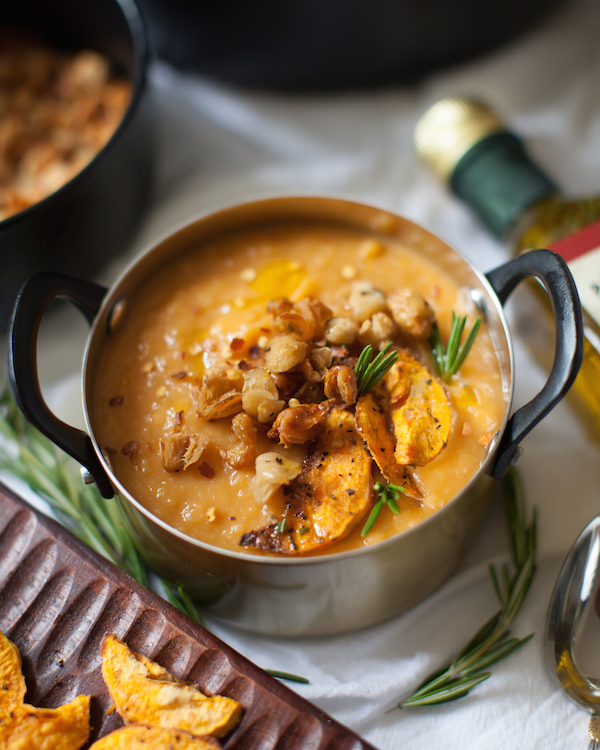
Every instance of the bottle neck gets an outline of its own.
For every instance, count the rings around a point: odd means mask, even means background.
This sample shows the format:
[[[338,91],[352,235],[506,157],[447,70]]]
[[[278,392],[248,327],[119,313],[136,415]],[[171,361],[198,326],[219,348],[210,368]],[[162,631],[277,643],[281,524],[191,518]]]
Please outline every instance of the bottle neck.
[[[474,209],[485,224],[496,236],[501,237],[535,204],[547,197],[558,193],[558,188],[529,158],[521,141],[511,133],[504,131],[489,135],[478,142],[459,160],[450,178],[450,186],[457,195]]]

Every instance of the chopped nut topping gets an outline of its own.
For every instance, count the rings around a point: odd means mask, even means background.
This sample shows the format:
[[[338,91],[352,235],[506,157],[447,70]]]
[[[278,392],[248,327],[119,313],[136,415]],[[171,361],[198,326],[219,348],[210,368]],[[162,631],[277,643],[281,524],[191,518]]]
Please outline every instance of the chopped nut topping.
[[[350,405],[356,403],[358,392],[356,377],[354,370],[347,366],[343,365],[335,365],[326,371],[324,383],[325,395],[331,399],[335,399],[338,403]]]
[[[270,372],[279,373],[286,372],[302,362],[305,358],[308,351],[308,347],[307,343],[301,340],[294,334],[281,334],[272,338],[267,349],[265,351],[265,363],[266,367]]]
[[[357,275],[357,271],[355,267],[351,265],[347,264],[341,268],[340,274],[343,279],[350,280],[354,279]]]
[[[370,320],[366,320],[362,323],[358,333],[358,337],[360,342],[363,346],[370,345],[376,350],[380,348],[386,343],[392,340],[396,334],[398,329],[395,323],[389,315],[383,312],[378,312],[373,315]]]
[[[258,503],[265,503],[279,487],[288,484],[299,475],[302,469],[301,464],[284,457],[275,452],[271,451],[259,455],[256,459],[255,466],[256,472],[251,481],[250,488]]]
[[[366,281],[356,281],[352,283],[349,299],[349,303],[352,309],[353,314],[360,323],[374,315],[375,313],[385,311],[387,307],[385,296],[382,291],[374,287],[373,283]]]
[[[142,370],[145,373],[149,373],[155,370],[155,363],[152,361],[148,361],[150,362],[147,362],[143,365]]]
[[[429,337],[435,318],[433,311],[427,302],[419,292],[409,288],[405,288],[388,295],[388,304],[395,322],[406,333],[418,339],[425,339]]]
[[[333,399],[317,404],[302,404],[284,409],[278,416],[271,430],[267,433],[269,438],[278,439],[281,444],[288,448],[293,444],[301,444],[316,439],[324,429],[326,417],[334,405]]]
[[[208,522],[211,523],[215,522],[216,518],[216,509],[213,505],[213,507],[208,508],[205,513],[205,517]]]
[[[349,345],[354,341],[358,333],[358,326],[351,318],[345,317],[332,317],[327,323],[327,327],[325,332],[326,340],[330,343],[338,345]]]
[[[173,472],[187,469],[198,461],[209,443],[209,438],[205,435],[192,433],[188,434],[177,432],[166,437],[164,441],[159,441],[159,453],[160,459],[166,471]]]
[[[238,439],[238,444],[232,449],[226,451],[220,450],[221,455],[226,462],[234,468],[239,468],[253,462],[256,456],[256,439],[257,431],[252,419],[247,413],[243,412],[236,415],[232,421],[232,430]]]

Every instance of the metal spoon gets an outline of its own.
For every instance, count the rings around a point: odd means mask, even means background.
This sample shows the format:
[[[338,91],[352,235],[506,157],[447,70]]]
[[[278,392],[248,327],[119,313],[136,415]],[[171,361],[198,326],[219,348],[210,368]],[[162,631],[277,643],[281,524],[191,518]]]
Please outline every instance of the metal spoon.
[[[589,750],[600,750],[600,516],[593,519],[582,532],[569,552],[557,579],[548,610],[545,635],[546,656],[555,680],[570,698],[592,713],[587,730],[590,738]]]

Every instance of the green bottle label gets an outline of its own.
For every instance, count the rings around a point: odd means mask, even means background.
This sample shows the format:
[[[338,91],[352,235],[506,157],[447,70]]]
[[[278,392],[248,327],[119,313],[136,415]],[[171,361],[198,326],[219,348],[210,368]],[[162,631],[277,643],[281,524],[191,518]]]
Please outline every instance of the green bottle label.
[[[505,131],[488,136],[477,143],[460,159],[451,176],[450,185],[453,191],[474,209],[491,231],[499,237],[532,205],[543,198],[558,192],[558,188],[529,158],[521,141],[511,133]]]

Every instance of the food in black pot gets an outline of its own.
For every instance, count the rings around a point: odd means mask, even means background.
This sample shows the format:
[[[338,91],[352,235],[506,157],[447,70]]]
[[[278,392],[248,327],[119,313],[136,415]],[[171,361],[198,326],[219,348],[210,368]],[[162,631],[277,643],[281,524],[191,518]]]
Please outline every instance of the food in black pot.
[[[29,74],[37,87],[23,90],[13,100],[3,95],[2,114],[3,140],[8,141],[8,153],[0,164],[0,189],[9,188],[0,198],[0,321],[6,320],[21,283],[34,272],[44,270],[75,272],[88,277],[98,273],[107,261],[125,250],[147,204],[151,185],[151,132],[148,102],[144,95],[148,53],[143,23],[133,0],[98,0],[93,5],[73,0],[23,0],[2,9],[0,24],[22,40],[34,38],[46,47],[28,57]],[[94,80],[109,98],[93,102],[88,93],[74,103],[68,101],[68,89],[84,88]],[[54,114],[49,111],[50,103],[41,104],[44,75],[53,97],[59,89],[62,97]],[[51,142],[44,140],[53,129],[52,119],[78,124],[77,132],[52,133]],[[0,74],[0,82],[13,81],[17,72],[13,61],[9,73]],[[0,48],[4,54],[10,51],[4,38]],[[38,184],[30,178],[35,172],[42,176]],[[25,108],[28,99],[39,108]]]

